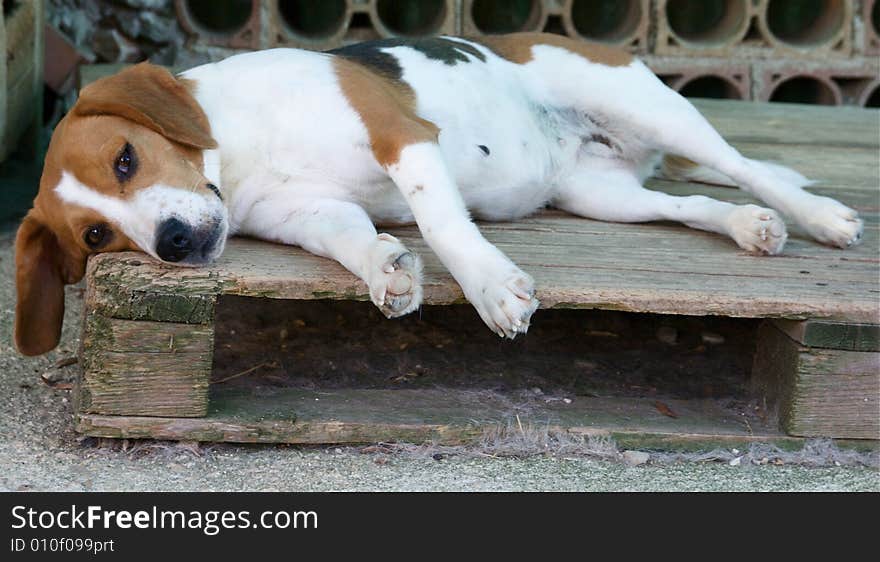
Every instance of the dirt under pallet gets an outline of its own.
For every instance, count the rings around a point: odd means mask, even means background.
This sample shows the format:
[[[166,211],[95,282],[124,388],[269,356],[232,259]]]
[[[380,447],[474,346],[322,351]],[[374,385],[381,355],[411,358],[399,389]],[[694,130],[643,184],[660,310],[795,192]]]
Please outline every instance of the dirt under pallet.
[[[624,395],[636,397],[709,398],[743,397],[754,351],[757,321],[719,317],[680,317],[601,311],[565,310],[541,310],[534,316],[532,332],[511,342],[489,332],[469,305],[425,306],[416,314],[393,320],[385,319],[371,303],[344,301],[284,301],[226,296],[219,300],[215,320],[215,347],[212,379],[213,387],[260,386],[314,389],[353,388],[388,389],[450,387],[466,389],[540,393],[559,397]]]

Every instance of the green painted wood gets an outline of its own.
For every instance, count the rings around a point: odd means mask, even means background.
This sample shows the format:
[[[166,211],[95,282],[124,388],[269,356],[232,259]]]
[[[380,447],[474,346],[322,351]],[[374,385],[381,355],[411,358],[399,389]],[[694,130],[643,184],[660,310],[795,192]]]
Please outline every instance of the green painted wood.
[[[775,322],[776,327],[800,344],[807,347],[856,351],[880,351],[880,326],[873,324],[855,324],[814,320],[806,321],[791,321],[779,320]]]

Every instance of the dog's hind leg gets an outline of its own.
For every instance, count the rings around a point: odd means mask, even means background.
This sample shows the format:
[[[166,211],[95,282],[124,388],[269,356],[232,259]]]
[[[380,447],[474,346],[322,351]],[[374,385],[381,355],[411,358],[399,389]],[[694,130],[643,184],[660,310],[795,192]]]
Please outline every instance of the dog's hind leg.
[[[527,65],[547,86],[547,103],[580,109],[593,119],[606,124],[612,132],[631,142],[688,159],[719,172],[772,207],[791,217],[812,236],[820,242],[846,247],[860,241],[862,224],[855,211],[830,198],[815,195],[802,188],[811,182],[787,167],[747,159],[726,142],[692,104],[664,84],[641,62],[634,61],[627,65],[614,67],[592,63],[565,50],[547,48],[535,51],[534,60]]]
[[[552,205],[561,209],[584,217],[613,222],[644,222],[660,220],[670,220],[683,223],[693,228],[714,232],[731,237],[739,246],[747,251],[774,254],[781,252],[787,237],[784,223],[773,210],[751,205],[736,205],[699,195],[680,197],[645,189],[632,171],[614,166],[613,161],[596,160],[561,183]]]
[[[336,260],[367,284],[372,302],[388,317],[398,317],[417,309],[422,301],[421,264],[419,257],[411,252],[397,238],[385,233],[378,234],[365,210],[354,203],[326,198],[293,198],[286,191],[263,199],[254,204],[239,232],[267,240],[300,246],[311,253]]]

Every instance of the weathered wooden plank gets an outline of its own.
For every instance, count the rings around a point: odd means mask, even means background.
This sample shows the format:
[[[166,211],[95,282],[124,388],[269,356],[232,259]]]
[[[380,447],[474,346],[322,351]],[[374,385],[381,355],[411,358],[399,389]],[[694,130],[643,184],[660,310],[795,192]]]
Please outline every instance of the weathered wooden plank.
[[[43,2],[14,2],[6,15],[0,14],[0,162],[9,154],[19,148],[21,138],[29,129],[38,127],[42,113],[43,34],[44,15]]]
[[[860,212],[867,226],[876,226],[878,212],[880,212],[880,190],[871,190],[863,188],[854,188],[824,185],[820,183],[815,186],[811,186],[806,189],[815,194],[835,198]],[[704,185],[655,179],[650,179],[645,183],[648,188],[678,196],[695,195],[704,195],[719,200],[740,204],[752,203],[767,206],[744,191],[735,188]],[[868,180],[860,180],[859,184],[870,184]],[[789,220],[787,224],[791,231],[793,224]]]
[[[813,320],[805,321],[798,321],[776,320],[774,323],[776,327],[798,343],[807,347],[857,351],[880,351],[880,326],[873,324],[854,324]]]
[[[834,375],[802,373],[798,378],[791,403],[787,409],[787,414],[782,420],[782,426],[789,434],[806,437],[838,437],[880,440],[880,374],[868,375],[852,375],[838,374]],[[841,358],[838,363],[853,360]],[[840,352],[845,354],[862,352]],[[866,361],[878,363],[875,359]],[[878,355],[872,352],[867,355]]]
[[[212,391],[211,413],[201,419],[178,419],[80,414],[77,423],[78,430],[89,435],[120,438],[147,438],[256,443],[304,443],[308,444],[390,442],[457,444],[480,441],[508,431],[538,432],[555,431],[586,435],[614,437],[622,447],[631,442],[643,446],[657,445],[667,449],[711,448],[715,446],[732,446],[758,441],[791,444],[800,442],[755,422],[746,425],[737,413],[726,410],[711,400],[668,400],[669,405],[680,417],[671,418],[658,412],[652,400],[635,398],[598,398],[576,397],[571,404],[554,403],[516,404],[503,394],[452,389],[392,390],[361,389],[315,390],[285,388],[254,396],[248,391],[225,389]]]
[[[880,323],[880,260],[877,253],[880,230],[868,227],[863,245],[843,251],[792,238],[786,255],[770,258],[750,255],[735,248],[732,242],[719,236],[669,224],[629,225],[602,223],[551,212],[514,223],[481,224],[484,235],[536,278],[539,297],[546,307],[585,307],[691,315],[717,314],[742,317],[832,318],[865,323]],[[171,321],[209,322],[215,294],[301,299],[332,298],[367,300],[367,287],[335,262],[308,254],[300,249],[233,238],[216,264],[202,268],[175,268],[134,253],[97,256],[90,261],[89,270],[98,294],[92,299],[105,316],[162,319],[152,308],[140,305],[146,299],[176,298],[186,306],[164,306],[157,309]],[[425,302],[430,305],[462,302],[462,293],[413,227],[390,229],[425,259]]]
[[[86,318],[81,357],[82,370],[77,387],[77,407],[82,412],[111,415],[173,416],[178,417],[203,416],[207,412],[208,390],[213,354],[213,326],[110,319],[90,311]]]
[[[822,146],[820,158],[813,150],[797,145],[734,141],[732,144],[746,157],[782,164],[793,168],[808,178],[817,182],[813,187],[844,187],[852,189],[861,189],[870,191],[876,198],[880,197],[880,150],[876,147]],[[880,137],[880,128],[874,133]]]
[[[798,344],[770,322],[765,322],[759,330],[756,357],[752,375],[755,389],[766,398],[768,405],[778,407],[781,428],[792,435],[806,437],[827,437],[857,439],[880,439],[880,353],[807,348]]]
[[[802,376],[806,375],[828,377],[840,376],[865,377],[880,381],[880,353],[825,349],[803,348],[800,356],[799,367],[799,372]],[[876,398],[880,396],[880,385],[877,385],[875,394],[866,396],[874,399],[874,408],[878,408]],[[875,411],[880,414],[880,409]]]
[[[811,145],[825,147],[829,146],[880,147],[880,110],[851,107],[830,107],[794,104],[746,102],[738,101],[698,99],[691,100],[704,116],[730,141],[760,142],[779,144]]]
[[[87,308],[108,317],[142,320],[198,324],[212,322],[219,286],[212,271],[205,269],[194,270],[195,274],[184,277],[174,275],[172,268],[165,271],[152,271],[153,275],[165,276],[165,279],[150,278],[129,274],[126,269],[141,267],[145,260],[152,261],[149,257],[138,253],[130,253],[120,261],[100,255],[90,258],[87,267],[88,289],[86,297]],[[205,283],[196,283],[193,278],[200,275],[204,277]]]

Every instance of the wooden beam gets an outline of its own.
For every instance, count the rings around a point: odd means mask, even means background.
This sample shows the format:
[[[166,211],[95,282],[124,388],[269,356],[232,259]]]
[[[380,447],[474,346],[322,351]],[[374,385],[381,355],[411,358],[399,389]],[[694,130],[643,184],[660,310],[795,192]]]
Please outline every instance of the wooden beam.
[[[778,409],[780,427],[791,435],[806,437],[824,437],[858,439],[880,439],[880,353],[805,347],[782,331],[772,322],[763,322],[758,334],[758,346],[752,375],[754,388],[758,394],[765,397],[769,407]]]
[[[155,417],[78,414],[77,431],[97,437],[239,442],[244,443],[346,444],[385,442],[427,443],[453,445],[514,438],[522,432],[530,436],[555,432],[588,437],[612,437],[621,447],[653,447],[674,450],[692,450],[744,446],[754,442],[768,442],[784,447],[800,447],[803,443],[755,420],[750,424],[743,423],[741,413],[727,410],[716,401],[704,399],[666,401],[679,417],[671,418],[658,411],[653,400],[641,398],[601,398],[577,397],[570,403],[539,403],[514,410],[503,394],[455,389],[325,389],[275,388],[272,393],[256,396],[247,388],[226,388],[218,384],[212,391],[210,412],[207,417],[186,419]]]
[[[165,416],[184,417],[205,416],[208,408],[208,388],[212,365],[213,349],[213,326],[160,322],[136,321],[107,318],[91,311],[86,315],[81,358],[82,371],[77,387],[77,407],[80,412],[109,415]]]

